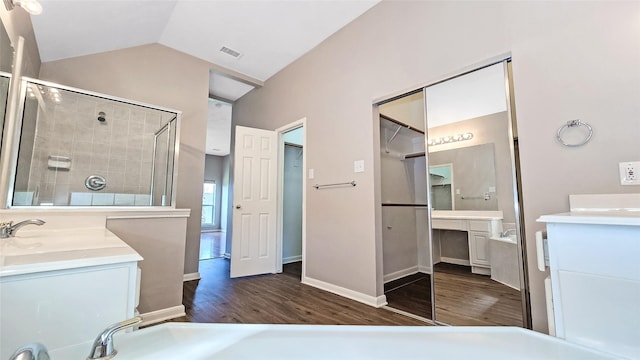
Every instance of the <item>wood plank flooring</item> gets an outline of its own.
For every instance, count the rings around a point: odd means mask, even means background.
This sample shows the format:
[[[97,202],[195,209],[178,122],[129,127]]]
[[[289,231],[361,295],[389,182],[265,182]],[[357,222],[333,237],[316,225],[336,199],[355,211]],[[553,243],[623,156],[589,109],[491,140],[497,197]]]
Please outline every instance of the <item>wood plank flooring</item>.
[[[420,273],[416,273],[384,284],[388,306],[392,308],[400,310],[429,319],[432,319],[432,311],[430,287],[430,274]]]
[[[489,276],[470,273],[470,267],[443,263],[437,263],[435,267],[435,288],[436,320],[453,325],[486,326],[499,325],[523,327],[522,312],[522,305],[520,292],[507,286],[491,280]]]
[[[520,292],[490,279],[490,277],[471,273],[470,267],[443,263],[438,263],[435,267],[436,320],[451,325],[484,326],[504,325],[523,327]],[[389,307],[408,312],[431,320],[431,304],[430,281],[428,274],[417,273],[385,284],[385,293]]]
[[[185,282],[183,300],[187,315],[172,321],[192,322],[292,324],[395,325],[412,325],[423,326],[427,323],[382,309],[376,308],[300,283],[300,263],[286,264],[283,273],[233,279],[229,279],[229,262],[226,258],[200,261],[201,280]]]

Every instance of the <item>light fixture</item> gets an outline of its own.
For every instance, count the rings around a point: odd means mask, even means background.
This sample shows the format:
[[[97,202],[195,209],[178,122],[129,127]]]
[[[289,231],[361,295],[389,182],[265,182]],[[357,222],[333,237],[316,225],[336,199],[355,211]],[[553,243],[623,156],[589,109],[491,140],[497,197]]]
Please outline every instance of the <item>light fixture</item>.
[[[12,10],[16,6],[22,7],[26,11],[30,14],[34,15],[38,15],[42,13],[42,5],[36,0],[4,0],[5,6],[8,11]]]
[[[472,132],[467,132],[467,133],[452,135],[437,138],[429,139],[427,143],[428,143],[429,146],[451,143],[455,142],[471,140],[474,136]]]

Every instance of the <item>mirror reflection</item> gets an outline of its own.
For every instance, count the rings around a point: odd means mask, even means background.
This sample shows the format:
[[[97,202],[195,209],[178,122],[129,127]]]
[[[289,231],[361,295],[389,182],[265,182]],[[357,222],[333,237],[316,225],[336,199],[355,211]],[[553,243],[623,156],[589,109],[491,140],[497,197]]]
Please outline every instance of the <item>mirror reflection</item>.
[[[507,108],[504,65],[500,63],[426,88],[425,92],[428,129],[428,161],[431,174],[447,165],[450,170],[449,189],[440,185],[440,178],[430,174],[432,207],[432,242],[434,277],[435,320],[452,325],[499,325],[524,326],[520,286],[520,271],[522,267],[518,259],[518,242],[514,203],[513,159],[510,147],[510,120]],[[443,205],[445,197],[451,200],[450,209]],[[457,134],[474,134],[464,139]]]
[[[177,113],[175,113],[85,93],[78,89],[71,89],[33,81],[26,81],[22,119],[22,127],[12,205],[20,206],[167,206],[171,205]]]

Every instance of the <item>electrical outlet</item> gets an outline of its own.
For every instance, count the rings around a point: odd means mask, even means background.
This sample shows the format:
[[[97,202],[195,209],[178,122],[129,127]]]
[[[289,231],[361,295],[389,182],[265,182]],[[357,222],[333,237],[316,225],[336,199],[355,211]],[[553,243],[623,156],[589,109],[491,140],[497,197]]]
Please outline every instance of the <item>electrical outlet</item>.
[[[620,179],[621,185],[640,185],[640,161],[633,162],[623,162],[619,163],[619,167]]]

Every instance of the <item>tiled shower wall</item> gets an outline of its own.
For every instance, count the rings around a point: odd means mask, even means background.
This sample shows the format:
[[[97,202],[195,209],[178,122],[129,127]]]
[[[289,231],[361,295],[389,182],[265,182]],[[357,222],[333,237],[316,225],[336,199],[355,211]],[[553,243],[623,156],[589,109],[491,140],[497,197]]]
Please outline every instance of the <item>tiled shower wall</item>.
[[[83,197],[80,193],[94,194],[87,199],[93,199],[93,205],[133,205],[134,197],[138,205],[148,204],[150,194],[154,133],[173,116],[167,113],[138,106],[61,90],[59,103],[50,97],[45,86],[45,93],[33,98],[27,97],[27,108],[38,106],[34,147],[31,161],[27,189],[19,189],[18,180],[16,190],[26,191],[34,195],[33,204],[70,205],[72,192],[76,202]],[[85,179],[91,175],[101,175],[108,181],[106,188],[97,192],[85,188]],[[59,156],[71,158],[70,170],[57,169],[49,166],[48,161],[50,156]],[[105,112],[106,122],[97,121],[99,112]],[[26,163],[29,159],[19,159],[20,164]],[[71,202],[71,205],[91,205],[84,203],[80,204]]]

